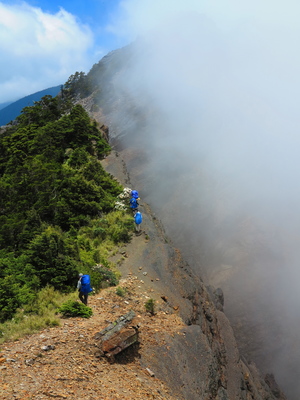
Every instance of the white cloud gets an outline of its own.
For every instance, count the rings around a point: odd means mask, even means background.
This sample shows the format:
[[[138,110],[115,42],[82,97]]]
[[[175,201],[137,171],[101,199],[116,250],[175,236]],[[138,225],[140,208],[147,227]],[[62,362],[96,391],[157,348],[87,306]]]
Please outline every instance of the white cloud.
[[[164,0],[123,0],[122,7],[124,12],[122,29],[137,37],[147,37],[147,45],[151,50],[149,59],[144,56],[136,61],[137,67],[144,65],[134,74],[155,99],[170,121],[175,107],[181,110],[180,115],[176,115],[176,125],[183,125],[189,115],[189,139],[201,144],[202,150],[214,168],[219,167],[222,174],[226,170],[238,181],[247,195],[251,191],[258,201],[262,201],[261,191],[269,191],[268,195],[285,196],[282,188],[294,190],[294,183],[298,178],[298,157],[300,120],[297,106],[300,100],[300,57],[297,49],[300,41],[300,28],[298,21],[300,6],[295,0],[283,2],[254,0],[247,2],[232,0]],[[254,167],[258,169],[266,167],[278,177],[278,184],[270,185],[267,177],[262,174],[252,181]],[[185,139],[172,128],[170,135],[182,146]],[[300,200],[300,189],[296,195]],[[250,179],[256,187],[250,186]],[[286,168],[281,172],[283,163]]]
[[[74,71],[88,71],[95,60],[89,56],[89,51],[93,45],[93,35],[89,28],[78,21],[75,16],[61,8],[56,14],[50,14],[25,3],[13,5],[8,5],[0,2],[0,103],[14,100],[43,89],[64,83]]]

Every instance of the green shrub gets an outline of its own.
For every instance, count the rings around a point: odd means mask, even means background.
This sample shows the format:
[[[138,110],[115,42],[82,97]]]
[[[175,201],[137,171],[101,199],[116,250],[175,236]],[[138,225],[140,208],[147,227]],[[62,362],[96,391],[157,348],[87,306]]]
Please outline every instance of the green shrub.
[[[106,281],[102,281],[100,284],[100,288],[103,289],[108,289],[106,288],[110,287],[109,283]]]
[[[96,291],[101,288],[103,288],[103,284],[105,281],[108,285],[106,286],[115,286],[117,285],[119,281],[116,273],[108,268],[101,264],[93,267],[92,266],[91,278],[92,284]]]
[[[107,234],[111,239],[115,243],[125,242],[129,242],[131,238],[130,233],[134,227],[133,220],[132,216],[127,214],[123,211],[115,211],[110,213],[106,216],[109,226],[107,230]]]
[[[94,262],[99,263],[100,263],[101,258],[100,255],[100,251],[98,250],[94,250],[93,254],[93,258]]]
[[[106,231],[104,227],[98,226],[94,228],[93,232],[93,236],[94,238],[98,237],[96,238],[102,238],[100,239],[104,240],[106,235]]]
[[[114,225],[110,227],[109,232],[110,235],[114,243],[118,243],[122,242],[126,243],[130,241],[130,235],[127,228],[123,225]]]
[[[68,301],[61,305],[61,306],[58,310],[58,312],[62,314],[62,316],[67,318],[70,317],[80,317],[87,318],[91,317],[93,313],[91,308],[82,303],[77,302],[79,301],[68,300]]]
[[[151,298],[150,299],[146,301],[145,306],[147,312],[148,312],[152,315],[156,314],[155,313],[155,300]]]
[[[118,296],[123,297],[126,295],[126,289],[119,286],[119,287],[116,288],[116,292],[115,292]]]

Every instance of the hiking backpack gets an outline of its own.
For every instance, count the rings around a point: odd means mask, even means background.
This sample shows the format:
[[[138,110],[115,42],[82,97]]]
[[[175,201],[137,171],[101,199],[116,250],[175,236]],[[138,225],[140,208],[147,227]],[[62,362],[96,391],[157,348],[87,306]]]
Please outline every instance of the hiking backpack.
[[[142,220],[142,214],[139,212],[137,212],[134,217],[135,221],[135,222],[137,225],[141,224]]]
[[[86,294],[90,293],[92,290],[92,288],[90,282],[90,276],[88,275],[83,275],[81,278],[81,287],[80,291]]]
[[[140,198],[139,197],[138,191],[134,190],[131,191],[131,196],[136,199]]]
[[[130,199],[130,207],[134,209],[138,207],[138,203],[136,199],[133,197]]]

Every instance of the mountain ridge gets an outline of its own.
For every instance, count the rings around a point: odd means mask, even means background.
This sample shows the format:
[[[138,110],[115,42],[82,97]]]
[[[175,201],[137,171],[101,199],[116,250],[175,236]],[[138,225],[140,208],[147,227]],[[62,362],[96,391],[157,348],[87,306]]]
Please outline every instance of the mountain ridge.
[[[42,97],[46,95],[50,95],[54,97],[59,93],[61,89],[61,85],[57,85],[59,86],[54,86],[34,93],[29,95],[10,103],[2,108],[0,108],[0,126],[5,125],[14,120],[21,112],[24,107],[33,105],[35,101],[39,101]]]

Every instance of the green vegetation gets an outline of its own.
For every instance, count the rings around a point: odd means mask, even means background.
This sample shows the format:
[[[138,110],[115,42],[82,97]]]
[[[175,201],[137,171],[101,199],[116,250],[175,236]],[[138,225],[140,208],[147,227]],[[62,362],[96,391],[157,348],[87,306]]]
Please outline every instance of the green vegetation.
[[[67,302],[63,303],[59,309],[58,308],[58,312],[62,314],[62,316],[66,318],[71,317],[80,317],[87,318],[91,317],[93,313],[91,308],[80,302],[72,300],[68,300]]]
[[[155,313],[155,300],[151,298],[150,299],[146,301],[145,306],[147,312],[148,312],[152,315],[156,314]]]
[[[38,292],[34,300],[23,307],[17,310],[12,319],[0,324],[0,344],[8,340],[16,340],[25,335],[33,333],[45,328],[56,326],[60,324],[59,318],[57,314],[57,310],[65,301],[73,299],[74,300],[78,293],[73,293],[68,295],[62,294],[52,288],[52,287],[48,286]]]
[[[126,294],[126,289],[119,286],[119,287],[116,288],[116,294],[121,297],[124,297]]]
[[[71,98],[77,93],[73,86],[83,83],[84,78],[81,74],[71,77],[66,89],[72,92],[69,96],[56,97],[46,96],[32,107],[25,107],[17,120],[17,124],[9,127],[0,136],[0,323],[12,318],[12,327],[16,319],[30,321],[41,314],[39,306],[41,293],[49,286],[55,291],[67,294],[73,292],[76,286],[78,272],[91,274],[92,284],[96,291],[105,285],[118,285],[118,275],[112,264],[106,260],[119,243],[129,241],[133,226],[131,216],[125,211],[116,211],[114,207],[122,188],[115,179],[102,168],[99,160],[109,153],[110,147],[103,138],[95,123],[91,122],[87,113],[80,105],[72,105]],[[51,302],[40,309],[58,307]],[[48,324],[56,324],[55,319],[49,319]]]
[[[87,80],[87,75],[83,72],[78,72],[78,71],[74,73],[76,74],[71,75],[68,80],[65,84],[63,88],[63,94],[65,97],[73,99],[79,96],[81,98],[82,98],[86,97],[92,93],[93,89],[93,87],[90,80],[88,78]]]

